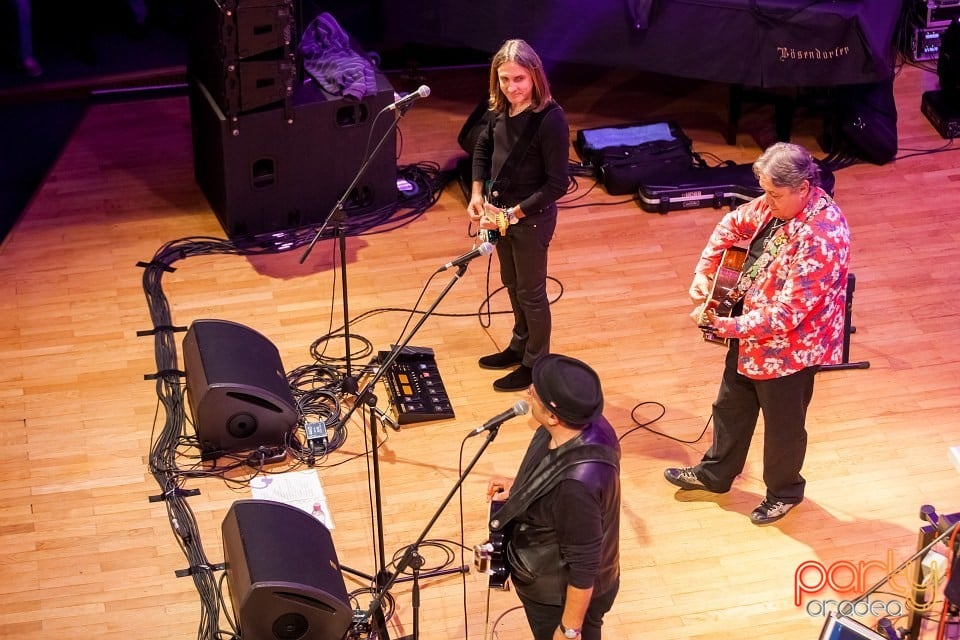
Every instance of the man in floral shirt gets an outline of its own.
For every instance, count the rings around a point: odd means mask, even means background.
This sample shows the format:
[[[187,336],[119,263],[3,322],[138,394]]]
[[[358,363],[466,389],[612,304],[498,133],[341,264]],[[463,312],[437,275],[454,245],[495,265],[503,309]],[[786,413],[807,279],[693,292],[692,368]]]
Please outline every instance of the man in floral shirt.
[[[805,419],[819,365],[841,363],[849,256],[849,231],[845,218],[834,200],[819,186],[819,166],[802,146],[778,142],[762,154],[752,167],[764,194],[725,215],[714,229],[699,260],[689,293],[697,307],[691,315],[706,335],[729,342],[722,381],[713,409],[714,441],[697,466],[665,469],[665,479],[684,490],[728,491],[735,477],[742,472],[760,412],[765,423],[763,469],[766,496],[750,517],[755,525],[776,522],[803,500],[805,481],[801,473],[807,442]],[[729,315],[718,313],[711,292],[725,250],[739,244],[750,247],[738,281],[726,298],[735,303]]]

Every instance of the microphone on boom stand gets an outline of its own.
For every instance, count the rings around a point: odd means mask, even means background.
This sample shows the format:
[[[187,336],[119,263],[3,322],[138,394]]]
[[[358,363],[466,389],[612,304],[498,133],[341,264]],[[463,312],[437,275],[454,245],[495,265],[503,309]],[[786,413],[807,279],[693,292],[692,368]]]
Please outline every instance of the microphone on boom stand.
[[[494,245],[489,242],[484,242],[477,247],[440,267],[437,271],[444,271],[453,267],[460,267],[468,263],[478,257],[488,255],[492,253],[494,249]]]
[[[527,402],[520,400],[509,409],[488,420],[485,424],[472,430],[467,437],[472,437],[480,434],[486,431],[500,427],[503,423],[515,417],[526,414],[529,410],[529,406]]]
[[[425,85],[421,85],[417,90],[397,99],[391,104],[386,107],[385,110],[401,110],[406,108],[416,100],[430,96],[431,91],[429,87]]]

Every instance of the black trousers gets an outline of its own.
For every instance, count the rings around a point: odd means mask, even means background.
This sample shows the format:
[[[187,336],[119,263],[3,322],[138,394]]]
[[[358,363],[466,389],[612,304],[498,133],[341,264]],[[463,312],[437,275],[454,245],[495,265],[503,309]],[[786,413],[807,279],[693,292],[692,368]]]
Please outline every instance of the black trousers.
[[[523,605],[528,622],[534,636],[534,640],[551,640],[561,621],[563,605],[548,605],[525,599],[518,591],[518,595]],[[595,594],[591,600],[581,630],[581,640],[600,640],[603,617],[611,609],[619,589],[619,579],[616,584],[605,593],[599,595]]]
[[[556,227],[557,210],[555,205],[510,227],[507,234],[498,241],[497,250],[500,266],[501,281],[507,290],[514,316],[514,325],[509,348],[522,355],[522,363],[530,368],[541,358],[549,353],[552,321],[546,286],[548,262],[548,248]]]
[[[795,504],[804,498],[805,481],[801,474],[807,446],[806,413],[813,394],[814,380],[818,367],[809,367],[788,376],[766,380],[749,379],[737,372],[738,342],[733,340],[727,353],[722,381],[713,409],[714,440],[696,469],[698,476],[707,487],[716,492],[728,491],[737,475],[742,472],[759,416],[761,411],[765,422],[763,465],[763,476],[768,500]]]

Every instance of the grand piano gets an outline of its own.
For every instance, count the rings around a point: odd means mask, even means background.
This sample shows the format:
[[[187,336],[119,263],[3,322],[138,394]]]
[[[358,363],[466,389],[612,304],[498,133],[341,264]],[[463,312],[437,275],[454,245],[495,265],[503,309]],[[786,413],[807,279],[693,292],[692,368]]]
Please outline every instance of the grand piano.
[[[761,88],[831,86],[879,82],[892,78],[897,51],[895,35],[904,0],[486,0],[482,2],[457,0],[406,0],[383,3],[386,29],[392,41],[470,48],[494,52],[507,37],[523,37],[531,43],[544,59],[634,68],[658,73]]]
[[[897,53],[897,37],[907,2],[916,0],[484,0],[408,0],[383,3],[386,34],[391,41],[495,51],[507,37],[523,37],[547,60],[632,68],[668,75],[730,84],[730,125],[726,138],[733,143],[742,100],[766,93],[776,99],[778,139],[787,139],[794,101],[782,89],[841,87],[876,94],[879,89],[886,104],[892,105],[892,81]]]

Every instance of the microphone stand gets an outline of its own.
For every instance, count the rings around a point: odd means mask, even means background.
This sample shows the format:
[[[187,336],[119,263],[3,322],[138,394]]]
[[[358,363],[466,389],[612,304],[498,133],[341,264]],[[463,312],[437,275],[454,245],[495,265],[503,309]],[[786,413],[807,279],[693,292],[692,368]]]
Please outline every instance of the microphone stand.
[[[418,640],[419,634],[419,597],[418,564],[422,564],[422,559],[419,555],[418,548],[453,497],[457,493],[485,450],[498,434],[501,424],[495,424],[487,429],[487,437],[472,459],[442,502],[415,542],[408,546],[405,553],[397,564],[395,570],[383,584],[371,603],[365,615],[365,620],[373,620],[375,624],[383,625],[378,631],[377,638],[389,639],[382,610],[382,602],[385,595],[407,567],[412,565],[414,578],[412,600],[414,604],[414,636],[406,636],[398,640]]]
[[[457,265],[457,271],[427,310],[422,315],[418,321],[398,343],[394,345],[385,360],[380,363],[374,376],[358,394],[356,403],[350,407],[341,420],[342,425],[346,423],[358,406],[365,403],[368,407],[370,444],[372,459],[376,532],[376,562],[378,569],[375,583],[381,587],[385,584],[387,573],[386,569],[383,519],[376,423],[376,410],[377,399],[372,390],[399,356],[402,351],[448,293],[466,271],[468,263]],[[466,572],[470,569],[464,565],[455,569],[439,570],[430,572],[431,576]],[[342,569],[368,579],[372,577],[341,565]],[[390,585],[398,579],[394,576],[389,580]]]
[[[340,265],[342,289],[341,293],[345,344],[345,365],[346,371],[342,384],[343,391],[347,393],[357,393],[356,381],[352,376],[348,295],[346,255],[346,238],[344,204],[388,138],[396,130],[400,119],[405,115],[407,108],[396,109],[398,115],[391,120],[390,124],[374,148],[367,156],[352,181],[334,205],[324,222],[318,230],[298,261],[303,264],[332,220],[336,223],[334,234],[339,240]],[[378,115],[388,111],[386,107]]]

